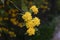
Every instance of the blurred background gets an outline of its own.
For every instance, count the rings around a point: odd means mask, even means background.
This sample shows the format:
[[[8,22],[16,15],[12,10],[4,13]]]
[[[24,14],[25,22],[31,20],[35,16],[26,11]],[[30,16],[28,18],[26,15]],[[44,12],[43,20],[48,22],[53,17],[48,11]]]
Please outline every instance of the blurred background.
[[[0,40],[60,40],[60,0],[0,0]],[[36,5],[39,11],[37,15],[35,15],[41,19],[41,24],[38,28],[37,26],[38,30],[35,35],[31,36],[26,35],[24,34],[26,30],[26,28],[25,27],[21,28],[17,26],[16,25],[11,23],[10,20],[12,18],[17,18],[15,19],[19,21],[18,22],[22,21],[20,22],[24,21],[21,19],[21,15],[19,15],[26,11],[31,11],[29,9],[32,5]],[[9,30],[9,34],[8,32]],[[16,15],[17,15],[17,16],[16,17]],[[33,16],[34,16],[34,15],[33,14]],[[59,35],[59,36],[58,37],[58,35]]]

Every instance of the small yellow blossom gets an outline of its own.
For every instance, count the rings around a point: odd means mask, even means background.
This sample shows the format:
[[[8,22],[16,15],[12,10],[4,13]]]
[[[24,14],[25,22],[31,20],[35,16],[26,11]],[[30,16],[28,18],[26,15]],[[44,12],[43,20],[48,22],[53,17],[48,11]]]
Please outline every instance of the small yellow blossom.
[[[32,27],[30,28],[35,27],[35,25],[31,19],[30,21],[26,22],[26,27],[28,28]]]
[[[35,29],[33,28],[29,28],[26,33],[30,36],[34,35],[35,33]]]
[[[40,24],[40,19],[36,17],[32,19],[34,20],[33,21],[36,26],[39,26]]]
[[[15,25],[19,24],[17,23],[19,22],[15,19],[17,18],[11,18],[10,21]]]
[[[21,17],[25,20],[23,21],[28,21],[32,19],[31,13],[29,12],[25,12],[25,14]]]
[[[38,13],[38,9],[34,4],[30,9],[35,13],[33,14],[37,14]]]

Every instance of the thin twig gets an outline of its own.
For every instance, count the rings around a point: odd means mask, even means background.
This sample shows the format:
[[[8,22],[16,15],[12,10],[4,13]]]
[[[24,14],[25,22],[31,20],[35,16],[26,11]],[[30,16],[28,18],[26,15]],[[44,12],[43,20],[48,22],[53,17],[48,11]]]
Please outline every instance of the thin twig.
[[[24,11],[16,6],[13,2],[9,0],[10,4],[11,3],[19,10],[23,13],[24,13]]]

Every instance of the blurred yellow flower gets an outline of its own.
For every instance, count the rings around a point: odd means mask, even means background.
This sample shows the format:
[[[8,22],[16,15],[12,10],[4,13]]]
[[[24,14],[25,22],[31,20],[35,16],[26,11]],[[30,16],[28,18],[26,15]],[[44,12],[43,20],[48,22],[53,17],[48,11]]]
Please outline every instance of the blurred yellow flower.
[[[33,28],[29,28],[26,33],[30,36],[34,35],[35,33],[35,29]]]
[[[35,25],[31,19],[30,21],[26,22],[26,27],[28,28],[32,27],[30,28],[35,27]]]
[[[37,14],[38,13],[38,9],[34,4],[30,9],[35,13],[33,14]]]
[[[25,12],[24,16],[23,14],[22,17],[24,20],[24,21],[28,21],[32,19],[31,13],[29,12]]]
[[[19,22],[15,19],[17,18],[11,18],[10,21],[15,25],[19,24],[17,23]]]
[[[34,17],[36,18],[33,18],[33,21],[36,26],[39,26],[40,24],[40,19],[38,17]]]

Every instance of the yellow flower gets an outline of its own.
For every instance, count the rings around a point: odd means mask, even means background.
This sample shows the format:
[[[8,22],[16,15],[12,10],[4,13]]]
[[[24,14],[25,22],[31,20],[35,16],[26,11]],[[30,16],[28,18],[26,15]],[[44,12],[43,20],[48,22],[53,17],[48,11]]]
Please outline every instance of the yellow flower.
[[[29,28],[26,33],[30,36],[34,35],[35,33],[35,29],[33,28]]]
[[[30,9],[35,13],[33,14],[37,14],[38,13],[38,9],[34,4]]]
[[[19,22],[15,19],[17,18],[11,18],[10,21],[15,25],[19,24],[17,23]]]
[[[25,12],[24,16],[23,14],[22,17],[24,20],[24,21],[28,21],[32,19],[31,13],[29,12]]]
[[[32,19],[34,20],[33,21],[36,26],[39,26],[40,24],[40,19],[36,17]]]
[[[28,28],[32,27],[30,28],[35,27],[35,25],[31,19],[30,21],[26,22],[26,27]]]

